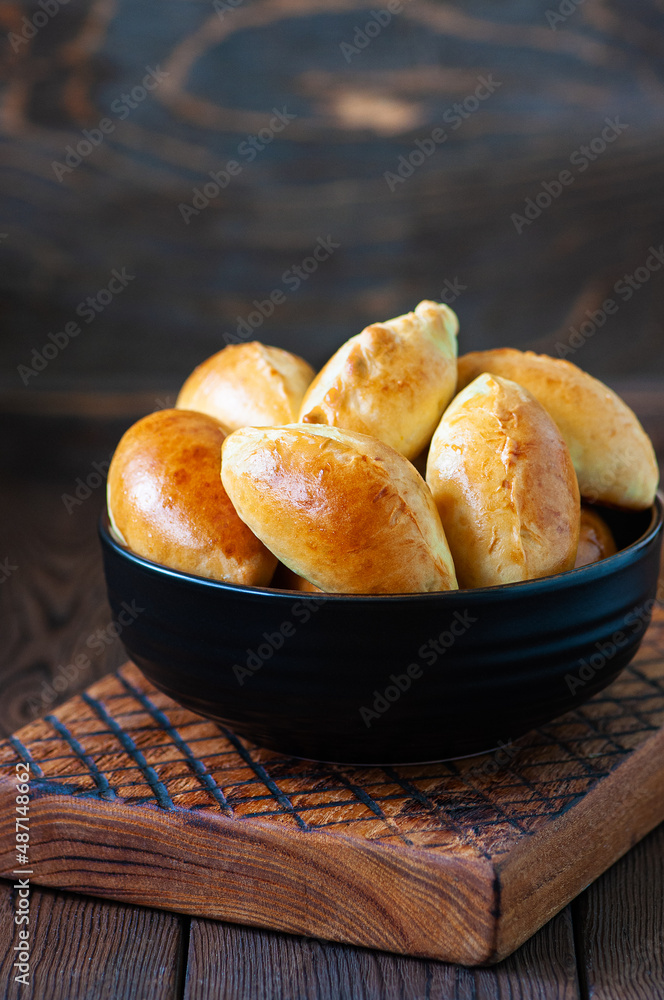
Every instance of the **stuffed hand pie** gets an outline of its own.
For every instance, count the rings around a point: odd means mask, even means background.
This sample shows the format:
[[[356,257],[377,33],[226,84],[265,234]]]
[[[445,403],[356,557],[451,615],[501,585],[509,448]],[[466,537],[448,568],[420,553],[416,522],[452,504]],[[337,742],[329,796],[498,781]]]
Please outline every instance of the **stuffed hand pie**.
[[[333,426],[374,436],[410,459],[415,458],[428,444],[444,410],[454,394],[457,376],[456,368],[458,320],[453,311],[445,305],[423,300],[412,312],[385,322],[373,324],[344,344],[321,370],[307,390],[300,411],[299,422]]]
[[[176,403],[176,407],[206,413],[219,421],[228,432],[243,426],[273,426],[292,422],[296,419],[304,394],[314,375],[314,371],[304,360],[289,352],[256,342],[230,345],[209,358],[196,368],[182,386]]]
[[[141,419],[125,433],[114,454],[108,474],[108,512],[115,535],[134,552],[143,557],[183,572],[237,584],[261,586],[269,583],[276,567],[276,559],[237,515],[220,479],[221,451],[224,433],[218,422],[205,414],[182,410],[170,409],[156,412]]]
[[[324,591],[342,593],[414,593],[457,589],[454,567],[436,508],[426,484],[409,462],[382,442],[361,434],[325,426],[292,425],[279,428],[243,428],[230,435],[224,443],[222,458],[222,481],[241,519],[289,569]]]
[[[601,516],[595,511],[585,506],[581,510],[579,546],[575,566],[577,568],[597,562],[616,553],[617,549],[613,535],[609,527]]]
[[[573,569],[578,547],[580,510],[578,485],[567,446],[551,417],[529,392],[510,380],[483,374],[458,395],[446,411],[433,438],[427,466],[427,481],[434,496],[456,567],[460,588],[472,588],[506,584],[542,577]]]
[[[608,387],[568,361],[511,349],[498,349],[467,354],[459,359],[459,389],[463,388],[480,374],[486,372],[516,381],[535,396],[555,421],[567,444],[577,473],[581,495],[594,502],[634,509],[646,509],[653,504],[659,480],[658,464],[652,444],[633,411]]]

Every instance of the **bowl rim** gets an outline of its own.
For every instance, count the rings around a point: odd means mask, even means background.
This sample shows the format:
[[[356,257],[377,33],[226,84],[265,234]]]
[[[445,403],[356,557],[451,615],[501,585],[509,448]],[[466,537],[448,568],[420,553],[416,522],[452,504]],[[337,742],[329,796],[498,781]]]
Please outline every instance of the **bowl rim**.
[[[642,550],[648,546],[662,530],[664,523],[664,494],[659,491],[650,510],[651,516],[649,526],[642,535],[628,546],[598,562],[546,577],[489,587],[408,594],[359,594],[313,593],[277,588],[246,586],[194,575],[155,562],[133,552],[114,537],[110,530],[110,520],[106,507],[101,513],[98,529],[102,542],[122,558],[132,563],[144,571],[207,589],[253,597],[267,597],[292,601],[294,597],[305,602],[382,602],[387,603],[401,601],[424,603],[434,600],[452,603],[481,597],[491,601],[520,592],[527,587],[531,593],[564,589],[572,583],[590,583],[610,575],[624,564],[634,562]]]

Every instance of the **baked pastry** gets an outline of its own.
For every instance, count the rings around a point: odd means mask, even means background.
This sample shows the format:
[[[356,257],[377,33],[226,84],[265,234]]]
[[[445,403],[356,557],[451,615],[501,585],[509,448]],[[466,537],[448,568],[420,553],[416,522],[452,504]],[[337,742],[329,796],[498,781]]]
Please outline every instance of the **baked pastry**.
[[[108,510],[112,527],[119,540],[138,555],[186,573],[237,584],[262,586],[270,583],[277,561],[237,515],[220,479],[221,447],[225,435],[219,423],[207,415],[186,410],[168,409],[153,413],[136,422],[123,436],[113,456],[108,475]]]
[[[597,562],[616,553],[617,549],[611,530],[602,517],[593,509],[586,506],[581,507],[579,546],[575,564],[577,568]]]
[[[243,426],[274,426],[293,422],[297,417],[304,394],[315,374],[313,368],[301,358],[287,351],[255,342],[230,345],[206,360],[194,370],[182,386],[176,403],[177,407],[206,413],[218,419],[228,432]]]
[[[538,578],[572,569],[578,550],[580,503],[577,481],[567,446],[551,417],[526,389],[509,380],[484,373],[464,389],[447,409],[432,440],[427,469],[427,480],[437,505],[454,560],[460,588],[484,587]]]
[[[300,409],[299,422],[334,426],[376,437],[410,459],[419,455],[429,442],[444,410],[455,392],[458,320],[454,312],[445,305],[424,300],[412,312],[385,322],[373,324],[344,344],[327,363],[308,388]]]
[[[459,389],[463,388],[480,374],[486,372],[516,381],[532,393],[553,417],[569,448],[578,477],[581,495],[590,501],[632,509],[646,509],[653,504],[659,480],[658,466],[652,443],[632,410],[608,387],[568,361],[511,349],[499,349],[467,354],[459,359]]]
[[[457,589],[453,563],[433,500],[426,484],[408,461],[380,441],[358,433],[321,425],[293,425],[277,428],[241,428],[225,440],[222,455],[222,481],[240,517],[292,571],[328,593],[414,593]]]

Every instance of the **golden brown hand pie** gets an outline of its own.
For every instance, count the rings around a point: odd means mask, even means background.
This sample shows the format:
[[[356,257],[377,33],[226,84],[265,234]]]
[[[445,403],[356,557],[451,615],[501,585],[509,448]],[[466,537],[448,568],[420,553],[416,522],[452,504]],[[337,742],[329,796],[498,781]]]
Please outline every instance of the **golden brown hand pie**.
[[[373,437],[322,425],[294,425],[278,428],[243,428],[230,435],[224,442],[221,479],[239,515],[288,568],[328,593],[413,593],[457,589],[454,567],[433,500],[427,486],[411,464],[399,454]]]
[[[568,361],[511,349],[499,349],[467,354],[459,359],[459,389],[463,388],[480,374],[486,372],[516,381],[532,393],[553,417],[569,448],[578,477],[581,495],[591,501],[632,509],[646,509],[653,504],[659,480],[658,464],[652,444],[633,411],[608,387]]]
[[[309,363],[289,352],[255,342],[244,344],[230,345],[206,360],[193,371],[182,387],[176,403],[177,408],[195,410],[213,416],[229,431],[245,426],[274,426],[296,421],[303,395],[315,374]]]
[[[586,506],[582,506],[580,522],[580,533],[579,544],[575,566],[577,568],[597,562],[616,553],[617,549],[611,530],[602,517],[594,510]]]
[[[341,347],[318,374],[307,391],[300,410],[299,420],[305,423],[329,425],[355,431],[376,437],[410,459],[415,458],[426,446],[455,390],[458,322],[455,313],[445,305],[424,300],[412,312],[385,322],[372,324]]]
[[[170,409],[156,412],[138,421],[123,435],[112,460],[108,477],[108,510],[114,532],[132,551],[143,557],[187,573],[243,585],[268,585],[276,566],[276,559],[254,535],[236,513],[223,487],[220,476],[223,431],[219,423],[208,415],[184,410]]]
[[[470,588],[507,584],[541,577],[573,569],[578,547],[580,512],[579,490],[569,452],[553,420],[531,394],[513,381],[485,374],[473,381],[448,407],[432,440],[427,469],[427,480],[437,505],[453,557],[460,587]]]

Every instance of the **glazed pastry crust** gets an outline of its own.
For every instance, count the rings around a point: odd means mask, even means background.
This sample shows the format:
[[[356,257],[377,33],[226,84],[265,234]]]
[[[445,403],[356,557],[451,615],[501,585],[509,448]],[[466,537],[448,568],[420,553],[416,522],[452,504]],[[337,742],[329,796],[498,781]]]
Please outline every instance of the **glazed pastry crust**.
[[[569,448],[578,477],[581,495],[592,502],[631,509],[647,509],[653,504],[659,481],[658,464],[652,443],[632,410],[608,387],[568,361],[511,349],[498,349],[467,354],[458,360],[459,390],[463,388],[480,374],[486,372],[516,381],[532,393],[553,417]]]
[[[315,374],[310,365],[300,357],[283,350],[256,342],[246,344],[230,345],[206,360],[194,370],[182,386],[176,404],[177,408],[194,410],[208,414],[218,420],[228,432],[243,426],[275,426],[292,422],[296,419],[304,395]]]
[[[507,584],[546,576],[573,569],[578,547],[580,512],[579,490],[569,452],[552,419],[532,395],[513,381],[483,374],[457,396],[446,412],[432,440],[427,469],[427,480],[437,505],[455,563],[460,588],[472,588]]]
[[[307,391],[300,410],[299,422],[339,427],[376,437],[410,459],[419,455],[429,442],[444,410],[455,392],[458,320],[453,311],[445,305],[423,300],[412,312],[385,322],[372,324],[341,347],[318,374]]]
[[[114,534],[134,552],[143,557],[186,573],[243,585],[263,586],[269,583],[276,566],[276,559],[254,535],[236,513],[220,481],[221,448],[225,435],[219,423],[209,416],[191,411],[171,409],[156,412],[138,421],[123,435],[112,460],[108,477],[108,510]]]
[[[243,428],[230,435],[223,444],[222,479],[240,517],[288,568],[324,591],[334,593],[414,593],[457,589],[454,567],[433,500],[422,478],[408,461],[381,442],[364,435],[322,425],[294,425],[278,428]]]

